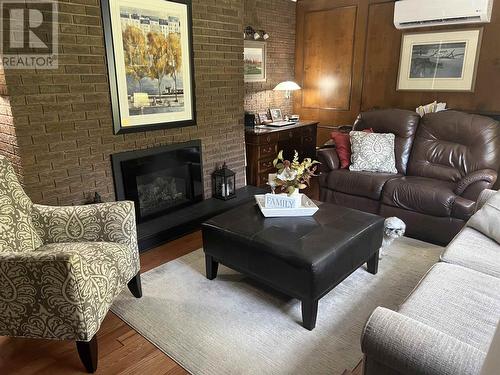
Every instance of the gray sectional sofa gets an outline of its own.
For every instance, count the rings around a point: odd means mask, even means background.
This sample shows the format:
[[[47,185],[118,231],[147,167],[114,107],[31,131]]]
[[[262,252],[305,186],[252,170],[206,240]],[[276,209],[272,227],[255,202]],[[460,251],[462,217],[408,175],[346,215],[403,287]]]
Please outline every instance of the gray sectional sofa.
[[[447,247],[441,257],[441,261],[432,267],[396,312],[379,306],[372,314],[366,324],[362,337],[362,349],[365,356],[365,375],[427,374],[432,375],[489,375],[486,370],[481,373],[487,355],[500,319],[500,244],[473,228],[466,226]],[[492,191],[484,191],[478,203],[478,209],[496,192]],[[495,219],[500,227],[500,214]],[[499,356],[490,354],[489,358],[493,359]]]

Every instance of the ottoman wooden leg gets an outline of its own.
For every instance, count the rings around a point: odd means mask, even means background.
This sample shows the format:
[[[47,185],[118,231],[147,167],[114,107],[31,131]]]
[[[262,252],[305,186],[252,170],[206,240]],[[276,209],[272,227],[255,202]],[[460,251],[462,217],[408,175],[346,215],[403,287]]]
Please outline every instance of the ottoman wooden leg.
[[[212,280],[216,278],[218,270],[218,262],[215,261],[213,257],[207,254],[205,254],[206,266],[206,275],[207,279]]]
[[[368,260],[367,265],[367,271],[375,275],[378,271],[379,257],[379,251],[378,251]]]
[[[303,300],[302,303],[302,316],[304,329],[305,328],[309,330],[313,330],[314,329],[316,324],[318,304],[318,300],[312,300],[314,301],[307,300]]]

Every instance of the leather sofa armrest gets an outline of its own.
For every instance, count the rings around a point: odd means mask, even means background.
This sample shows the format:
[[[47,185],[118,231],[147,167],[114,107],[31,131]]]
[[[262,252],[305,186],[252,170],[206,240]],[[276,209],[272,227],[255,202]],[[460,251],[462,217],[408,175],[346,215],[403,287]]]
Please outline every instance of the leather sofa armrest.
[[[320,148],[317,152],[317,156],[318,160],[321,164],[320,165],[320,173],[328,173],[332,170],[340,169],[340,161],[336,149],[333,147],[328,147],[326,148]]]
[[[493,170],[489,169],[482,169],[470,173],[463,177],[458,183],[455,189],[455,194],[459,195],[471,200],[476,201],[481,191],[485,189],[491,188],[495,183],[497,179],[497,172]]]
[[[329,148],[334,148],[336,147],[335,142],[331,139],[330,139],[321,146],[320,149]]]
[[[476,207],[476,202],[462,197],[461,196],[457,196],[454,202],[452,209],[452,217],[458,218],[466,221],[475,213]]]
[[[362,337],[362,349],[366,357],[402,374],[416,374],[431,373],[436,375],[469,374],[478,374],[481,370],[486,354],[471,346],[449,335],[416,320],[386,308],[378,307],[372,314],[365,327]],[[369,373],[365,375],[373,375]]]

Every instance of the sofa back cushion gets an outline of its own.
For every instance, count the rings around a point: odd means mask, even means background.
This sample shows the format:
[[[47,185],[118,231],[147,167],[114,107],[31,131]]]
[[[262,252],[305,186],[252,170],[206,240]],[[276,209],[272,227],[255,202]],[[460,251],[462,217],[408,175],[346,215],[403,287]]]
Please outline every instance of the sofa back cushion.
[[[24,191],[18,180],[13,167],[5,157],[0,155],[0,252],[19,252],[32,251],[43,244],[33,225],[31,215],[33,206],[31,201]]]
[[[344,133],[337,131],[331,132],[331,138],[334,142],[336,151],[340,161],[340,169],[346,169],[350,167],[352,151],[351,146],[351,138],[349,133]],[[364,132],[373,133],[373,129],[365,129]]]
[[[395,135],[391,133],[368,133],[364,131],[350,131],[352,155],[352,165],[348,168],[352,171],[360,171],[375,172],[390,173],[394,174],[398,173],[395,163],[395,154],[394,150],[395,140]]]
[[[395,136],[395,149],[396,167],[399,173],[406,174],[407,170],[407,166],[418,125],[421,117],[415,112],[398,109],[387,109],[383,110],[377,110],[361,113],[355,122],[353,130],[360,131],[371,127],[375,133],[393,133]]]
[[[474,214],[467,223],[467,225],[477,230],[486,236],[494,240],[500,244],[500,192],[498,192],[490,198],[484,205],[481,209]]]
[[[436,113],[431,113],[424,116],[420,123],[415,140],[408,169],[408,174],[458,183],[466,174],[482,169],[498,170],[500,163],[500,128],[498,122],[488,117],[480,116],[457,111],[444,111]]]

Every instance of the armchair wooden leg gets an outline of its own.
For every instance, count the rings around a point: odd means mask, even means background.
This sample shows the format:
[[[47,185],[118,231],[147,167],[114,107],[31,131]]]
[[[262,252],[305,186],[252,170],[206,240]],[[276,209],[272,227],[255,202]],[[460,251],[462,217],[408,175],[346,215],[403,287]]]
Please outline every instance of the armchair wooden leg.
[[[142,287],[141,282],[140,271],[133,279],[129,281],[128,286],[129,289],[132,294],[137,298],[141,298],[142,296]]]
[[[97,333],[89,342],[77,341],[76,344],[79,356],[88,373],[93,373],[97,370],[98,358],[98,352]]]

